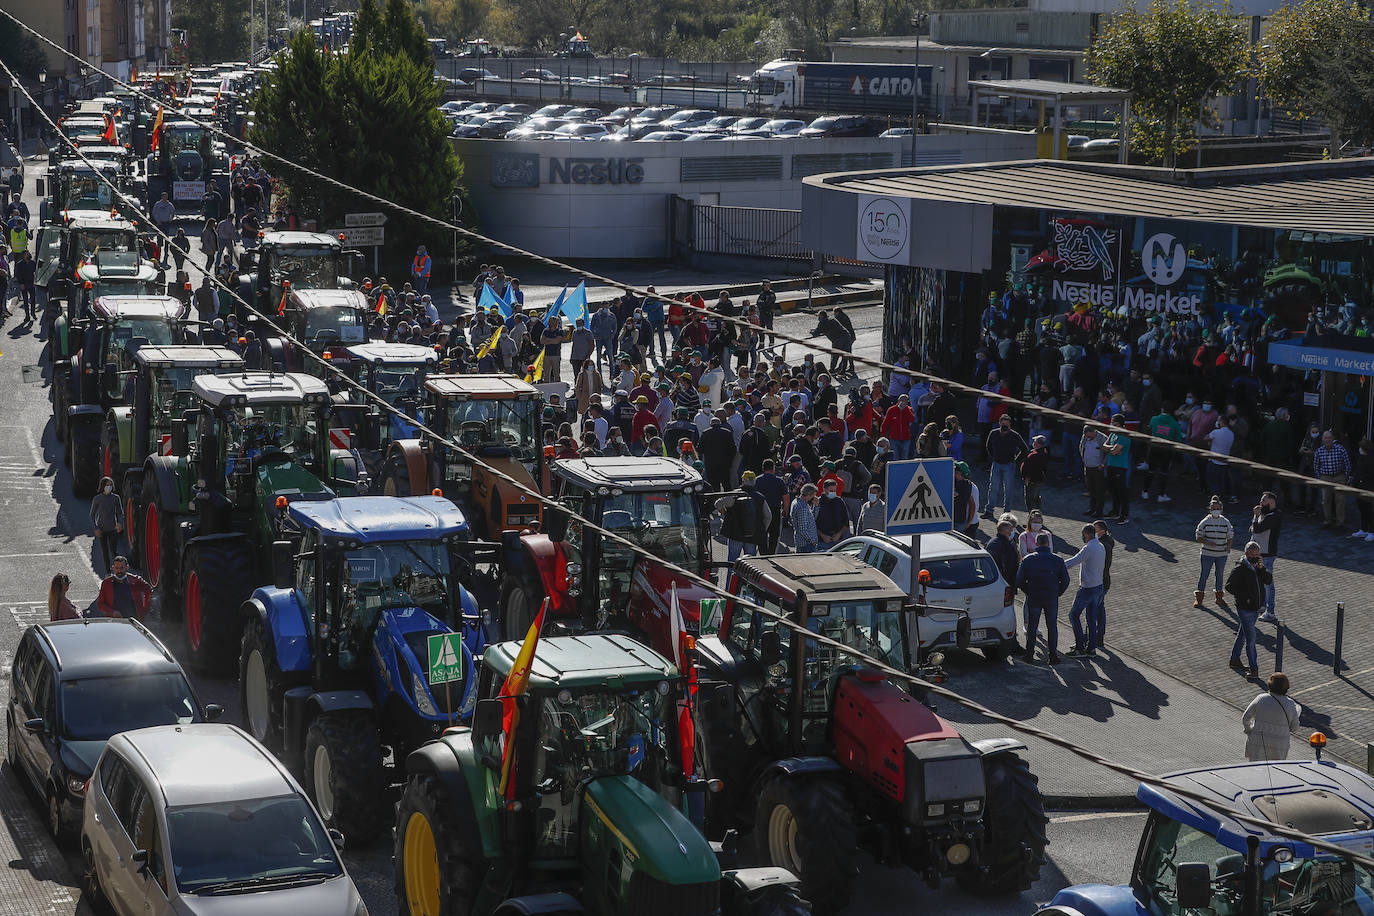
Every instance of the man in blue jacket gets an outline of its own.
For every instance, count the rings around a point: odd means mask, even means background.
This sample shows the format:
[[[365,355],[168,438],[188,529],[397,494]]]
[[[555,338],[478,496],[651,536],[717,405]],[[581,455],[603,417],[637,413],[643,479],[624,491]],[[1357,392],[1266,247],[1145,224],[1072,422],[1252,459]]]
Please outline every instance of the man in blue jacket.
[[[1028,663],[1034,664],[1035,642],[1042,612],[1046,621],[1048,646],[1047,663],[1053,665],[1061,660],[1057,652],[1057,615],[1058,599],[1068,588],[1070,580],[1065,561],[1052,552],[1050,534],[1041,532],[1036,539],[1036,550],[1022,560],[1016,578],[1016,587],[1026,595],[1023,607],[1025,619],[1025,647],[1023,656]]]

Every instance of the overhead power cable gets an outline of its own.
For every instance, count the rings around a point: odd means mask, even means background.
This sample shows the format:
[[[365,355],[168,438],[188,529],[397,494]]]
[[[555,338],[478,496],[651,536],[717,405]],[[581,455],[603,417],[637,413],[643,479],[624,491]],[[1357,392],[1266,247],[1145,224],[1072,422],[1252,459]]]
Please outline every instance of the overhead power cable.
[[[1035,737],[1118,774],[1193,801],[1244,824],[1374,869],[1374,859],[1339,845],[1217,803],[1213,798],[1178,786],[1102,755],[1046,730],[995,711],[948,688],[889,665],[863,651],[813,631],[777,611],[731,593],[713,581],[659,557],[618,532],[598,525],[499,469],[395,407],[346,375],[343,371],[277,326],[273,320],[221,281],[211,279],[247,309],[280,332],[282,338],[337,377],[340,383],[359,392],[363,397],[474,463],[482,465],[495,477],[548,508],[559,511],[639,557],[718,596],[770,618],[794,634],[853,659],[860,666],[877,670],[891,678],[952,702],[1022,734]],[[44,119],[90,168],[168,244],[171,238],[130,198],[74,144],[65,138],[48,114],[38,108]],[[28,89],[18,83],[9,67],[1,60],[0,66],[32,103]]]

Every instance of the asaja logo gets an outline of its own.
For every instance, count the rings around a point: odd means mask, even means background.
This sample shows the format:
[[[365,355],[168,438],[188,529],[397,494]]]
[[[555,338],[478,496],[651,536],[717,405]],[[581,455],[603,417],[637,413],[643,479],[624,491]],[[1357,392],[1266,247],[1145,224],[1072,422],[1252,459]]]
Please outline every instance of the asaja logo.
[[[876,198],[869,203],[861,214],[859,224],[859,237],[862,245],[868,255],[879,260],[891,260],[900,256],[906,247],[909,235],[908,220],[903,210],[896,201],[888,198]]]
[[[1149,279],[1158,286],[1170,287],[1181,279],[1187,267],[1187,253],[1182,243],[1169,233],[1156,233],[1145,242],[1141,255],[1142,266]]]

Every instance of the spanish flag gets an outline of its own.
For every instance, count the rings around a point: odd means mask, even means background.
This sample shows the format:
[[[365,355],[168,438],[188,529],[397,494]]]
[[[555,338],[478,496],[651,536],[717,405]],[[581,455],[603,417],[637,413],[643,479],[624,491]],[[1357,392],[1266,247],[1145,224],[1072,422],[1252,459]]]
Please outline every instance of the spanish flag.
[[[518,699],[526,692],[536,648],[549,602],[546,598],[530,627],[521,648],[498,694],[504,705],[502,764],[498,793],[509,801],[514,795],[514,740],[519,721],[519,708]]]
[[[160,140],[163,124],[164,114],[162,106],[159,106],[152,128],[150,140],[150,152],[156,152],[160,146]]]
[[[483,344],[478,349],[476,355],[479,359],[488,355],[497,343],[504,328],[499,326],[495,333]]]
[[[114,120],[109,115],[105,115],[106,128],[102,137],[106,143],[113,144],[116,138]]]

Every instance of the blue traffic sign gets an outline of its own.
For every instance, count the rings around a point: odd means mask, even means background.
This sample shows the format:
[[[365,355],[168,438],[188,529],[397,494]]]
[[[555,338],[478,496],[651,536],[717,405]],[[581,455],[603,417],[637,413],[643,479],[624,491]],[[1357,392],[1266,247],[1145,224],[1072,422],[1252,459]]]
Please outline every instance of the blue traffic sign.
[[[886,467],[887,518],[886,533],[898,536],[949,531],[953,529],[954,460],[950,457],[889,462]]]

